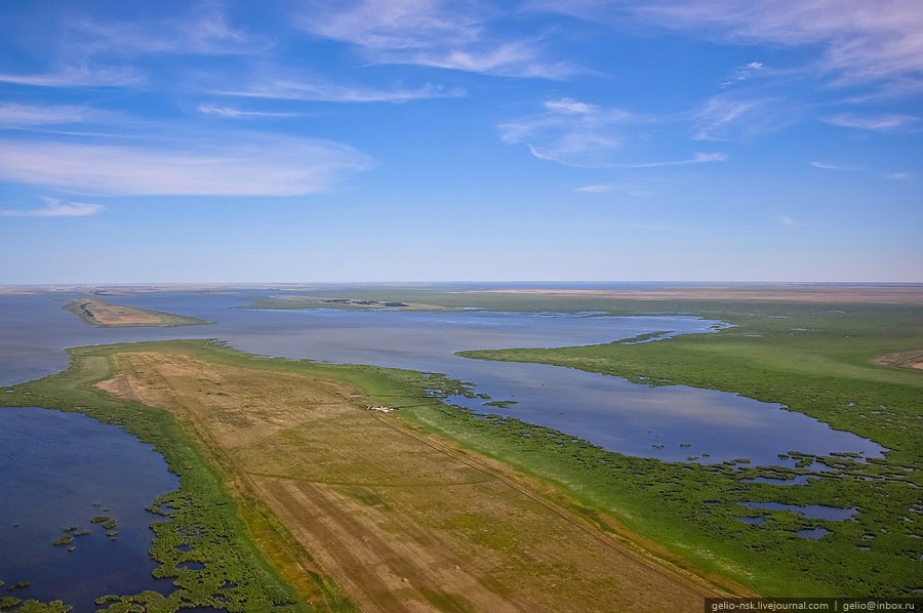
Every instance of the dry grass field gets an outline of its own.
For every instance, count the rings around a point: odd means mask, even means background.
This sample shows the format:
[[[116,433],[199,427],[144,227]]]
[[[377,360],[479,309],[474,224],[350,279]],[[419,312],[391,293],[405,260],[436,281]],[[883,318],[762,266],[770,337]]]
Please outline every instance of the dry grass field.
[[[191,325],[197,325],[207,323],[198,319],[121,305],[112,304],[101,300],[91,299],[74,300],[68,304],[67,309],[79,316],[84,321],[91,324],[106,327],[131,327],[148,326],[165,327]]]
[[[499,464],[409,427],[397,414],[365,410],[362,397],[346,385],[295,370],[280,371],[207,361],[200,356],[178,350],[169,352],[130,351],[114,355],[115,377],[99,385],[112,393],[170,410],[185,424],[209,455],[230,476],[228,487],[238,497],[254,497],[269,506],[316,567],[282,569],[297,587],[298,573],[317,572],[332,578],[355,604],[363,611],[580,611],[698,611],[712,590],[699,580],[661,562],[599,528],[566,506],[549,487]]]

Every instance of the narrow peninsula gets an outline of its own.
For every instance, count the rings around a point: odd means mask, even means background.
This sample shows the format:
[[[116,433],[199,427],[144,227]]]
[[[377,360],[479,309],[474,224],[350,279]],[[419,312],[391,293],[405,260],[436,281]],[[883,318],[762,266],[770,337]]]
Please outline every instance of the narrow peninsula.
[[[210,322],[198,318],[121,305],[112,304],[95,298],[81,298],[70,302],[64,308],[75,314],[86,323],[101,327],[174,327],[200,325],[208,324]]]

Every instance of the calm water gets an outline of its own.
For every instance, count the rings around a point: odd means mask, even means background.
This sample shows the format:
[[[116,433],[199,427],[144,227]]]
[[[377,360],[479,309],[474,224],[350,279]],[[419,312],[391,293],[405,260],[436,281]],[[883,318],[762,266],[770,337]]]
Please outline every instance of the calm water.
[[[172,591],[171,581],[155,581],[150,574],[156,566],[148,554],[153,534],[148,527],[156,518],[145,510],[156,496],[178,488],[178,478],[168,471],[162,456],[120,428],[102,424],[82,414],[65,413],[37,408],[0,408],[0,578],[9,586],[18,581],[31,581],[31,587],[12,591],[17,598],[47,600],[62,598],[79,612],[95,610],[92,600],[107,593],[137,593],[144,590]],[[97,514],[117,518],[118,540],[107,538],[105,529],[88,521]],[[52,544],[71,526],[92,531],[89,535],[74,537],[73,550]]]
[[[516,401],[507,408],[484,407],[481,399],[453,399],[473,409],[501,413],[561,430],[621,453],[673,461],[717,462],[747,458],[755,465],[794,465],[794,460],[779,460],[777,456],[792,451],[822,455],[834,452],[852,452],[879,457],[883,448],[852,434],[835,430],[804,415],[730,394],[681,386],[653,387],[633,384],[614,377],[544,365],[491,362],[455,357],[458,350],[518,347],[548,347],[602,343],[651,331],[672,330],[678,333],[708,333],[721,323],[690,317],[606,317],[583,315],[496,313],[477,311],[446,312],[314,310],[274,311],[247,309],[248,299],[267,291],[252,290],[226,293],[194,293],[168,292],[112,297],[111,301],[214,320],[214,325],[167,329],[101,329],[88,326],[60,308],[70,296],[0,296],[0,322],[11,316],[17,325],[0,327],[0,383],[26,379],[59,370],[66,365],[65,346],[166,338],[220,338],[239,348],[262,355],[312,359],[340,363],[358,363],[441,372],[475,384],[475,392],[488,394],[494,400]]]

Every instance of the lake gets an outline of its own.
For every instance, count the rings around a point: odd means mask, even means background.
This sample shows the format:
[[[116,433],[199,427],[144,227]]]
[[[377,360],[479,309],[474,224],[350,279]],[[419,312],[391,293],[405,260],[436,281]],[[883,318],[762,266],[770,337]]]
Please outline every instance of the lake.
[[[342,363],[354,363],[439,372],[474,384],[476,392],[489,395],[493,401],[514,401],[506,408],[486,407],[481,399],[453,398],[453,402],[480,411],[498,413],[560,430],[621,453],[665,460],[710,463],[746,458],[754,465],[794,466],[795,459],[781,460],[777,456],[794,451],[816,455],[849,452],[880,458],[883,448],[851,433],[836,430],[802,414],[732,394],[679,386],[655,387],[630,383],[615,377],[545,365],[468,360],[453,355],[462,350],[519,347],[552,347],[601,343],[667,329],[679,334],[709,333],[724,325],[720,322],[677,316],[613,317],[588,314],[532,314],[477,311],[423,312],[392,310],[261,310],[245,308],[251,299],[271,292],[262,289],[221,292],[154,292],[111,297],[113,302],[197,317],[215,322],[211,325],[180,328],[94,328],[61,309],[72,295],[0,296],[0,317],[17,323],[0,329],[0,383],[19,381],[54,372],[66,366],[66,346],[174,338],[219,338],[238,348],[261,355]]]
[[[145,510],[158,495],[177,489],[178,478],[169,472],[162,456],[117,426],[105,425],[85,415],[34,408],[0,408],[0,579],[5,581],[4,591],[18,581],[29,581],[31,586],[8,593],[20,599],[63,599],[79,612],[95,610],[93,599],[108,593],[138,593],[146,589],[168,593],[173,590],[171,580],[157,581],[150,575],[157,565],[148,555],[153,535],[149,525],[158,518]],[[104,516],[117,520],[117,535],[107,536],[108,529],[90,519]],[[67,545],[53,545],[63,535],[70,535],[74,541]]]

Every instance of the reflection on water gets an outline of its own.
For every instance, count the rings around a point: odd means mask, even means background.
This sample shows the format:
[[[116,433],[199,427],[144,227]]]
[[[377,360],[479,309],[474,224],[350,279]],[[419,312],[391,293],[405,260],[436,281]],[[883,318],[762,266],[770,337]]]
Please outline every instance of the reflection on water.
[[[603,343],[667,329],[682,334],[711,332],[719,322],[676,316],[615,317],[581,314],[532,314],[473,311],[438,312],[333,310],[271,311],[247,309],[248,299],[269,292],[250,290],[224,293],[165,292],[119,296],[111,301],[211,320],[214,325],[166,329],[102,329],[88,326],[61,309],[67,296],[0,296],[0,316],[13,318],[17,325],[0,329],[0,382],[16,381],[55,371],[65,366],[64,346],[154,339],[216,337],[246,351],[264,355],[345,363],[356,363],[441,372],[476,385],[476,392],[489,395],[493,401],[515,401],[506,407],[484,406],[484,399],[452,399],[476,411],[500,413],[567,432],[614,451],[665,460],[710,463],[749,458],[751,465],[795,465],[795,459],[780,460],[778,456],[793,451],[817,455],[846,451],[879,458],[883,448],[852,434],[835,430],[804,415],[731,394],[679,386],[655,387],[633,384],[615,377],[538,364],[517,364],[464,359],[453,355],[462,350],[519,347],[549,347]]]
[[[850,518],[856,514],[858,510],[856,507],[844,509],[822,505],[806,505],[802,506],[772,502],[742,502],[741,504],[749,508],[786,511],[794,513],[810,519],[820,519],[834,521],[844,521]]]
[[[17,598],[47,600],[59,598],[74,606],[76,613],[95,610],[92,599],[107,593],[137,593],[144,590],[173,591],[170,581],[155,581],[150,574],[156,566],[148,553],[153,535],[148,526],[156,519],[145,510],[156,496],[178,488],[178,478],[168,471],[162,456],[133,436],[114,426],[104,425],[84,415],[33,408],[0,408],[0,577],[8,586],[18,581],[30,581],[32,586],[14,591]],[[109,538],[101,524],[89,521],[93,516],[117,518],[117,539]],[[55,547],[56,539],[69,534],[73,542]]]

